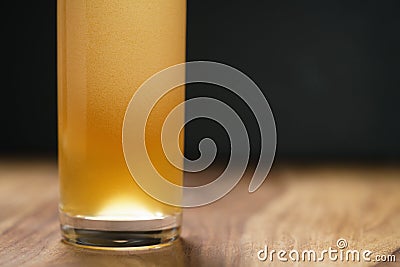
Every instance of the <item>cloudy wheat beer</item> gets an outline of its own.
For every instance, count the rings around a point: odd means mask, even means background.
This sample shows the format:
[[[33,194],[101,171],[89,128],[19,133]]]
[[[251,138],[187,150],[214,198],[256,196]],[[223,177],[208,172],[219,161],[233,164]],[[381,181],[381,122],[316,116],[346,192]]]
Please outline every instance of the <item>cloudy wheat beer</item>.
[[[181,209],[158,202],[141,190],[132,177],[125,162],[122,146],[122,129],[125,111],[133,94],[144,81],[152,75],[165,68],[185,61],[186,1],[182,0],[152,1],[140,0],[58,0],[58,80],[59,136],[60,214],[63,237],[67,242],[84,246],[101,247],[139,247],[166,244],[178,237],[180,225]],[[170,93],[159,102],[150,115],[146,132],[146,145],[154,165],[171,181],[177,184],[182,184],[182,172],[168,163],[162,151],[160,134],[163,121],[173,107],[184,101],[184,88],[178,88]],[[183,147],[183,138],[181,134],[180,143]]]

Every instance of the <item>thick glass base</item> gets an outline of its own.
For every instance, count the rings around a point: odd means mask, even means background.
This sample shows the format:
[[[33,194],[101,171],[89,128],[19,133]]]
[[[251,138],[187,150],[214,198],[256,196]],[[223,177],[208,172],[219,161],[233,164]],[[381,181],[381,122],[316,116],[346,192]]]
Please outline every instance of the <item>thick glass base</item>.
[[[166,217],[159,219],[131,221],[113,220],[97,220],[96,218],[78,217],[73,217],[60,211],[60,218],[63,241],[76,246],[97,249],[125,250],[128,249],[154,249],[163,247],[169,245],[179,237],[181,221],[181,214]]]

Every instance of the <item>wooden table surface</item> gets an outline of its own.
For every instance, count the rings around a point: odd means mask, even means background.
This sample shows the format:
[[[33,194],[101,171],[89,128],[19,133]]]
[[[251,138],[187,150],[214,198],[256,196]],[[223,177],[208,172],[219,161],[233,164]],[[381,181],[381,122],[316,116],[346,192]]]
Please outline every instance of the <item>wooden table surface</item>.
[[[184,217],[182,238],[167,248],[144,252],[117,252],[99,251],[76,248],[60,242],[60,234],[57,214],[58,190],[56,163],[51,161],[19,162],[1,161],[0,166],[0,266],[315,266],[400,266],[400,167],[372,165],[337,165],[331,164],[315,165],[275,164],[267,180],[256,193],[250,194],[247,191],[249,180],[245,179],[228,195],[218,202],[204,207],[184,210]],[[331,261],[326,257],[322,262],[282,262],[277,259],[261,261],[257,258],[258,251],[267,245],[269,249],[289,251],[293,249],[301,251],[312,249],[319,252],[330,247],[336,248],[336,241],[340,238],[345,238],[348,244],[347,249],[373,251],[372,256],[394,254],[398,262],[351,262]]]

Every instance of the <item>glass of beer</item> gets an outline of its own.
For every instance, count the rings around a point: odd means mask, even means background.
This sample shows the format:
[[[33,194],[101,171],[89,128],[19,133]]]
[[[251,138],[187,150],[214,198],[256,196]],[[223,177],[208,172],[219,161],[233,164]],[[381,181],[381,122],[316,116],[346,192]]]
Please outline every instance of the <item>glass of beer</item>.
[[[162,203],[148,195],[139,187],[130,173],[124,158],[122,139],[122,131],[125,112],[133,95],[143,82],[155,73],[172,65],[185,62],[186,4],[185,0],[58,0],[57,6],[58,42],[58,109],[60,200],[59,210],[62,235],[65,242],[85,247],[100,248],[149,248],[163,246],[169,244],[179,236],[181,223],[181,208]],[[161,162],[161,169],[168,174],[168,179],[181,186],[183,171],[166,165],[162,154],[160,134],[164,119],[176,105],[184,101],[184,88],[178,88],[167,95],[164,101],[160,101],[149,118],[149,126],[146,131],[149,153],[153,160]],[[181,135],[179,142],[183,147],[183,139]]]

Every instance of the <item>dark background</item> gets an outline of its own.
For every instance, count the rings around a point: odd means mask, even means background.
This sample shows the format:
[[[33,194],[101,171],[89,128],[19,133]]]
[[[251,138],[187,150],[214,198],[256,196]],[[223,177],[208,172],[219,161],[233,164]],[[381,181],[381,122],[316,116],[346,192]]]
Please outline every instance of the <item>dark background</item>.
[[[276,120],[278,137],[277,157],[284,159],[376,159],[381,160],[400,159],[400,102],[400,1],[351,1],[234,1],[188,0],[188,11],[187,60],[210,60],[225,63],[241,70],[253,79],[263,91],[269,102]],[[3,78],[1,94],[0,154],[4,156],[13,155],[56,155],[57,148],[56,83],[56,0],[23,2],[5,1],[1,3],[2,50]],[[219,98],[233,105],[241,115],[251,133],[253,159],[257,151],[258,138],[256,126],[248,109],[240,100],[216,87],[204,85],[188,86],[187,98],[203,95]],[[229,144],[223,129],[214,123],[200,120],[189,124],[186,131],[187,154],[191,157],[196,157],[198,140],[206,135],[216,138],[221,154],[228,154]]]

